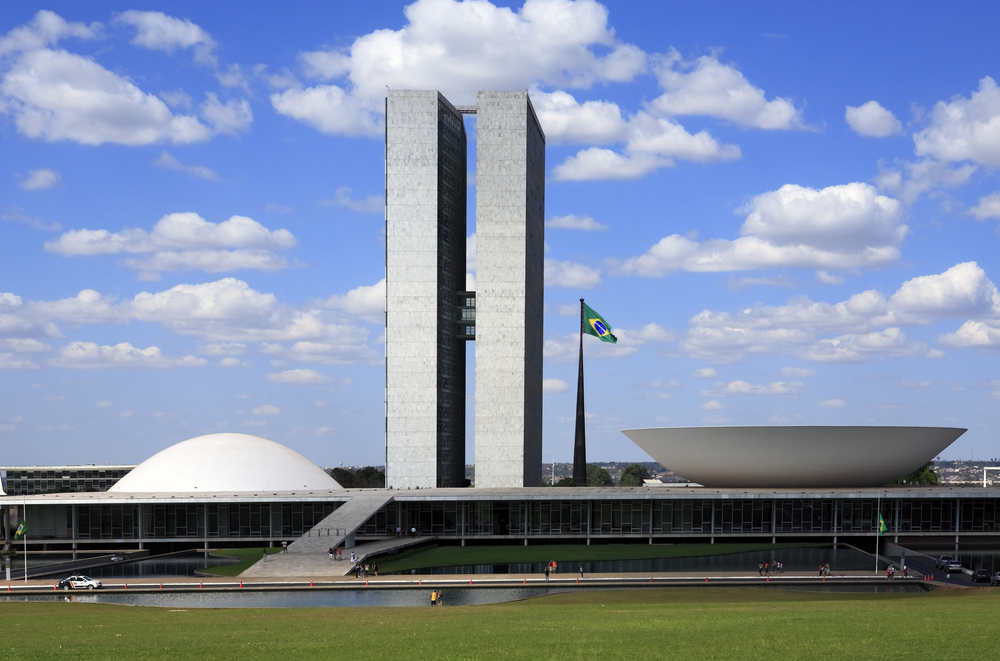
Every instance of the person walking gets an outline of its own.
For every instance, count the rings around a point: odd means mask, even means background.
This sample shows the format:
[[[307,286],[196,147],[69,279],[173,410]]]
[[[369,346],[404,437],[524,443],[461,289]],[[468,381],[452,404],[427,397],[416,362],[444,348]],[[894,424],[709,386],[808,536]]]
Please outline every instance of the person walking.
[[[904,564],[902,568],[903,576],[903,580],[908,579],[908,569],[907,565]]]
[[[328,554],[331,561],[333,561],[335,557],[335,552],[332,546],[328,550]]]
[[[551,565],[547,564],[544,569],[545,581],[548,582],[549,580],[550,570],[550,566]]]
[[[764,570],[765,576],[769,577],[770,573],[770,567],[769,563],[765,561],[764,566]]]
[[[585,578],[584,577],[584,569],[582,563],[579,568],[580,576],[581,579]]]
[[[287,549],[288,545],[287,541],[282,541],[282,551],[283,553],[287,553]]]
[[[759,562],[758,565],[758,569],[760,577],[761,576],[763,576],[763,572],[764,566],[763,562]]]
[[[431,606],[433,607],[437,605],[438,594],[437,590],[433,590],[430,595]]]

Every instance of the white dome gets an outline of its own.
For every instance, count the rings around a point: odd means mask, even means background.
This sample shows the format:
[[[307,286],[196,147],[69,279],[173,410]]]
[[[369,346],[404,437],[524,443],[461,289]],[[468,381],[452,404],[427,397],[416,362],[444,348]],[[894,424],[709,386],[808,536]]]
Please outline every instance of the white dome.
[[[334,490],[343,488],[313,462],[287,447],[263,438],[239,433],[217,433],[198,437],[173,445],[143,462],[112,486],[108,491],[126,493],[256,491]]]

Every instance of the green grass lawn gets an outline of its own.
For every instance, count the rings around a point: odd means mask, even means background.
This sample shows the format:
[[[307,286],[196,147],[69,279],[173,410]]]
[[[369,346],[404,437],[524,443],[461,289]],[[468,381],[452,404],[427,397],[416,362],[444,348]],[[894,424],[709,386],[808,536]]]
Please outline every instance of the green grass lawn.
[[[281,552],[282,549],[278,547],[258,547],[254,548],[226,549],[213,551],[212,556],[223,556],[239,558],[240,562],[232,564],[207,568],[199,570],[203,573],[221,576],[236,576],[243,572],[250,566],[261,559],[263,555],[261,551],[266,550],[267,554],[275,554]]]
[[[141,660],[146,659],[287,659],[297,661],[313,659],[486,659],[493,661],[512,659],[805,659],[954,660],[995,658],[1000,625],[1000,590],[946,590],[915,594],[810,594],[760,589],[707,589],[574,592],[521,602],[483,606],[431,608],[358,608],[177,610],[76,603],[0,603],[0,659],[15,661],[56,658]]]
[[[380,574],[421,568],[436,567],[557,561],[566,571],[573,571],[572,563],[586,561],[688,557],[735,553],[750,551],[771,551],[784,548],[799,548],[824,545],[794,544],[688,544],[666,545],[631,544],[597,545],[482,546],[469,546],[465,547],[428,545],[406,549],[395,555],[385,555],[377,558]]]

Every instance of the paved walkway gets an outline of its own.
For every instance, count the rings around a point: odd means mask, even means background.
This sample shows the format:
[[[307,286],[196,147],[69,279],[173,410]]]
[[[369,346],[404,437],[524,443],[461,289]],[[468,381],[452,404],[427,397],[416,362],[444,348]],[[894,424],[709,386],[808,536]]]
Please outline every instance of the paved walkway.
[[[352,565],[348,559],[352,550],[362,563],[369,556],[436,540],[435,536],[422,538],[389,538],[347,549],[343,561],[331,561],[327,552],[319,553],[291,553],[291,546],[288,553],[280,553],[267,556],[267,562],[259,561],[243,572],[240,578],[291,578],[312,577],[326,579],[345,577],[352,571]]]

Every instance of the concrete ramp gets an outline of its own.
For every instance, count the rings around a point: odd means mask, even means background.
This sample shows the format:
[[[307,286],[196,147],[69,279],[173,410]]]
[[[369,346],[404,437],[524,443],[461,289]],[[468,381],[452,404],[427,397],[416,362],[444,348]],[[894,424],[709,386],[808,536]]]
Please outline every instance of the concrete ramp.
[[[343,541],[348,549],[354,546],[354,534],[365,522],[377,513],[380,509],[393,500],[393,496],[381,490],[371,492],[360,491],[352,495],[350,499],[329,516],[325,518],[304,535],[290,544],[288,548],[289,553],[326,553],[330,547],[336,547]]]

